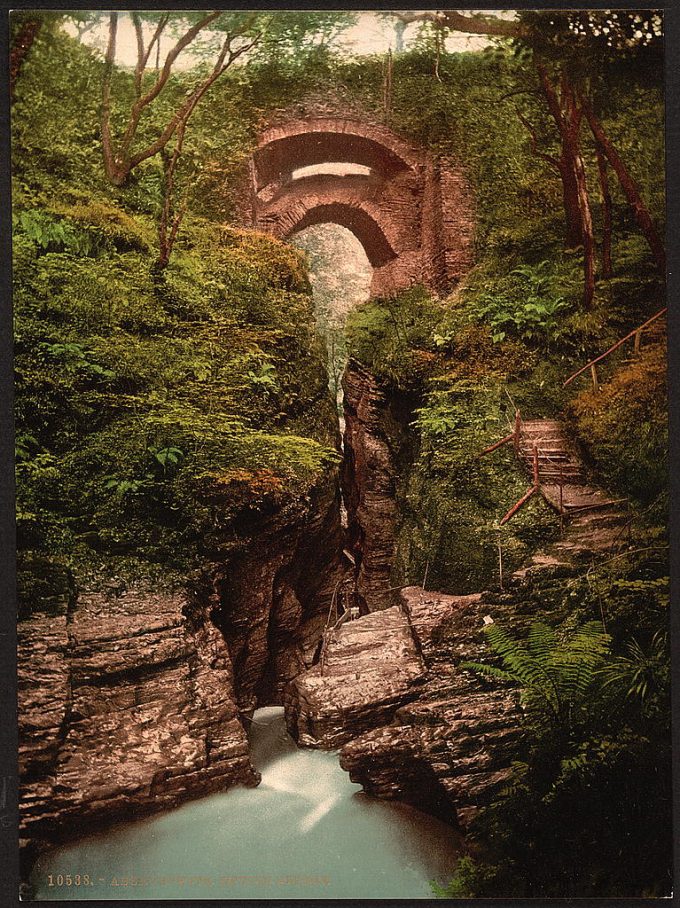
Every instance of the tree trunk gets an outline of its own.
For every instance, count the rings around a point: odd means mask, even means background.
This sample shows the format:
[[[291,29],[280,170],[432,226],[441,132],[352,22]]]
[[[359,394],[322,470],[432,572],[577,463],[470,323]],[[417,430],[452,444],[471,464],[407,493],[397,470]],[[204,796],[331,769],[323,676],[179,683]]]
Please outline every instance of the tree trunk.
[[[383,92],[383,107],[386,120],[389,120],[391,110],[392,98],[392,87],[393,59],[391,49],[389,49],[385,60],[384,69]]]
[[[404,48],[404,33],[407,27],[407,23],[397,19],[394,24],[395,38],[395,53],[401,53]]]
[[[601,250],[602,278],[607,279],[612,278],[613,272],[611,253],[612,231],[612,202],[607,171],[607,162],[600,144],[596,142],[596,153],[603,209],[602,220],[602,239]]]
[[[11,48],[9,65],[10,71],[10,99],[13,103],[16,83],[23,64],[38,34],[43,23],[42,17],[28,18],[23,22],[14,40]]]
[[[166,268],[169,263],[171,248],[170,234],[173,217],[174,189],[174,176],[178,158],[177,148],[171,156],[165,148],[160,153],[163,165],[163,183],[162,188],[163,202],[158,222],[158,236],[159,254],[153,266],[154,272],[160,272]]]
[[[617,176],[628,201],[632,208],[637,222],[650,247],[659,271],[665,281],[666,275],[666,256],[664,244],[657,230],[635,182],[606,134],[602,125],[594,113],[587,98],[583,97],[581,101],[584,112],[596,142],[600,145],[605,156]]]
[[[591,309],[595,288],[595,245],[592,215],[587,187],[585,165],[577,143],[573,149],[574,165],[579,203],[582,217],[582,232],[584,267],[584,308]]]
[[[562,182],[563,201],[566,231],[565,236],[565,245],[567,249],[575,249],[583,244],[583,232],[581,208],[579,201],[579,193],[573,163],[565,154],[563,149],[559,163],[559,170]]]
[[[584,279],[584,308],[591,309],[595,288],[595,246],[592,214],[587,186],[586,171],[580,147],[580,131],[583,109],[577,104],[574,90],[566,70],[562,70],[559,96],[549,77],[545,66],[538,62],[537,69],[549,110],[556,124],[561,141],[560,171],[562,175],[567,223],[572,223],[575,235],[576,210],[573,199],[574,189],[578,206],[578,219],[580,223],[580,241],[583,247]]]

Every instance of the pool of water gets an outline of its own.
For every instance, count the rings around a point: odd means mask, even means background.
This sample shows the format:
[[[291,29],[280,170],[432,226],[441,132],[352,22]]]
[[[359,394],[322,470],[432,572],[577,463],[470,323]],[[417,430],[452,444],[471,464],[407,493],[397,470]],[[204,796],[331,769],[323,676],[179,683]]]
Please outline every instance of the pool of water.
[[[44,854],[31,873],[35,899],[267,898],[281,899],[328,898],[433,898],[430,880],[448,880],[463,849],[460,836],[446,825],[410,807],[368,798],[339,766],[337,754],[298,748],[287,734],[282,709],[271,707],[256,711],[251,732],[252,759],[263,776],[258,788],[238,787],[200,799],[154,817],[122,824]]]

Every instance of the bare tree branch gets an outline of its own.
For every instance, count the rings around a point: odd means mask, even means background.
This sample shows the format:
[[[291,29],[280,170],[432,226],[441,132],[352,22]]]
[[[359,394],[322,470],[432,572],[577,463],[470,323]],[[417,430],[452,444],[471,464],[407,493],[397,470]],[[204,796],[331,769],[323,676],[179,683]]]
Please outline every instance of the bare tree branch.
[[[115,183],[117,174],[117,169],[113,147],[110,122],[111,108],[111,81],[115,59],[118,19],[118,12],[112,11],[109,18],[109,35],[105,59],[102,90],[101,126],[102,146],[105,169],[108,178]]]
[[[537,61],[538,76],[551,114],[557,126],[561,141],[561,150],[560,166],[565,194],[565,201],[575,193],[577,204],[571,203],[567,219],[578,218],[578,230],[583,247],[584,271],[584,305],[586,309],[591,308],[595,290],[595,247],[593,223],[585,167],[580,144],[580,127],[583,114],[583,106],[579,104],[566,67],[562,67],[560,74],[559,96],[544,64]]]
[[[407,11],[394,10],[387,10],[386,12],[405,24],[428,21],[436,23],[453,31],[472,34],[514,38],[522,37],[526,32],[517,22],[505,20],[480,14],[466,15],[457,10]]]
[[[247,44],[241,46],[235,51],[230,50],[230,44],[234,36],[228,35],[223,44],[221,52],[210,76],[198,87],[173,116],[161,133],[156,141],[140,152],[130,157],[130,164],[131,170],[143,161],[157,154],[167,143],[171,138],[180,124],[186,123],[200,100],[214,83],[232,64],[235,60],[251,49],[259,40],[259,35]]]
[[[163,204],[158,224],[159,256],[155,264],[156,271],[160,271],[167,266],[177,235],[188,205],[188,192],[179,211],[174,213],[175,179],[177,167],[182,153],[185,135],[188,122],[201,99],[219,77],[231,66],[234,61],[251,49],[260,39],[260,35],[234,49],[231,42],[241,35],[242,31],[232,34],[227,34],[216,62],[210,75],[191,95],[166,127],[157,142],[131,160],[133,166],[156,153],[161,152],[163,159],[164,173]],[[173,133],[175,133],[175,144],[171,156],[164,152]]]
[[[533,154],[550,164],[557,172],[561,174],[562,168],[559,160],[553,156],[539,150],[538,145],[538,140],[535,128],[523,115],[517,108],[516,113],[518,118],[528,131],[531,139],[531,149]]]
[[[480,14],[467,16],[456,10],[445,10],[436,14],[444,25],[451,30],[471,34],[487,35],[493,37],[502,37],[517,38],[523,36],[525,32],[517,22],[505,20],[495,17],[491,17]]]
[[[193,26],[182,36],[168,53],[163,67],[154,85],[144,96],[140,97],[132,107],[128,126],[120,144],[123,155],[127,157],[131,144],[136,132],[143,111],[160,93],[169,79],[173,63],[182,51],[192,42],[199,32],[210,24],[221,15],[221,11],[213,11]]]
[[[160,38],[169,20],[169,14],[165,14],[160,20],[147,48],[144,57],[144,67],[146,67],[152,50],[155,44],[158,42],[157,51],[160,51]]]
[[[163,90],[170,77],[174,61],[199,33],[222,15],[220,10],[214,10],[204,16],[183,34],[169,51],[159,73],[160,38],[170,19],[170,12],[162,15],[147,46],[145,46],[142,20],[137,11],[130,12],[137,40],[137,62],[134,75],[136,99],[130,110],[127,126],[120,140],[114,143],[111,131],[111,81],[115,62],[118,25],[118,12],[111,12],[109,20],[109,35],[105,64],[102,92],[101,131],[105,169],[108,177],[114,185],[123,185],[134,167],[157,154],[165,147],[181,124],[186,124],[196,105],[211,86],[236,59],[249,50],[261,39],[259,35],[236,48],[232,44],[249,29],[256,14],[250,15],[240,27],[226,36],[212,72],[179,107],[156,140],[137,152],[132,154],[132,147],[142,115]],[[156,49],[156,79],[148,91],[143,93],[144,75],[154,45]]]
[[[145,64],[145,53],[142,24],[139,15],[138,11],[131,11],[131,16],[135,31],[137,47],[137,63],[135,67],[134,77],[135,89],[137,98],[141,98],[142,86],[142,81]]]
[[[589,100],[584,94],[580,98],[583,110],[594,138],[609,162],[616,175],[636,218],[637,223],[649,245],[662,278],[666,280],[666,255],[664,242],[639,191],[638,187],[594,112]]]

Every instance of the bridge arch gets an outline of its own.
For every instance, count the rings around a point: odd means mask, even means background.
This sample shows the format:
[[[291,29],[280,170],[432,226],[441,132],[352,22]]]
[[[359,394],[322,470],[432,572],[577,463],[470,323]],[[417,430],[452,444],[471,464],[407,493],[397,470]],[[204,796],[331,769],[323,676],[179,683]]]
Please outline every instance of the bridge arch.
[[[320,202],[307,209],[295,224],[289,235],[318,224],[333,223],[348,229],[356,236],[363,246],[372,268],[381,268],[397,257],[377,220],[364,207],[340,201],[334,199],[326,202]]]
[[[321,223],[336,223],[351,230],[362,244],[374,270],[371,292],[374,296],[390,295],[415,283],[424,283],[434,292],[446,293],[472,264],[473,199],[461,169],[449,161],[437,160],[385,127],[353,118],[310,117],[292,119],[263,130],[251,159],[249,171],[251,205],[245,221],[284,240],[308,226]],[[341,165],[360,165],[349,172],[344,175]]]

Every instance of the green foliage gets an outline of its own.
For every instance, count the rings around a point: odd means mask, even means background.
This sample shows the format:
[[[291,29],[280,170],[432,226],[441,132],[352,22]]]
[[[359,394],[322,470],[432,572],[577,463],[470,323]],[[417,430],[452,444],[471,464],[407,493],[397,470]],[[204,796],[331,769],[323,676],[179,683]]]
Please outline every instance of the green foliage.
[[[276,379],[276,367],[271,363],[263,362],[258,372],[253,371],[252,369],[247,372],[247,376],[252,386],[261,389],[265,394],[267,393],[279,390],[279,385]]]
[[[432,351],[434,330],[441,315],[441,308],[422,287],[415,287],[394,297],[372,300],[357,307],[348,314],[347,327],[349,356],[359,361],[379,378],[387,379],[392,385],[401,390],[417,387],[431,370],[435,357]]]
[[[323,350],[316,335],[303,260],[296,251],[263,235],[227,228],[189,211],[171,265],[161,277],[153,274],[154,163],[149,163],[127,189],[115,191],[101,179],[100,153],[89,155],[85,132],[97,136],[96,89],[101,73],[98,61],[81,46],[56,31],[36,43],[22,73],[14,108],[15,204],[14,245],[17,436],[18,538],[22,550],[65,558],[81,580],[100,562],[117,559],[123,571],[151,574],[161,565],[167,576],[179,576],[229,539],[228,524],[242,507],[266,500],[282,504],[287,496],[303,492],[336,462],[334,404],[327,392]],[[44,143],[63,149],[63,160],[57,165]],[[50,128],[60,117],[65,131],[56,139]],[[238,154],[227,159],[237,180]],[[213,121],[206,115],[199,128],[213,130]],[[78,109],[72,90],[87,95]],[[123,92],[127,75],[117,74]]]
[[[151,449],[150,452],[158,463],[159,463],[163,466],[164,470],[168,468],[169,465],[177,465],[184,456],[184,452],[180,449],[174,446],[171,446],[158,449]]]
[[[580,721],[579,714],[591,707],[594,687],[608,651],[611,637],[603,631],[601,623],[591,622],[575,628],[560,638],[551,627],[543,622],[535,622],[529,630],[526,643],[517,640],[503,628],[493,623],[484,629],[491,650],[501,658],[503,667],[464,661],[461,666],[494,680],[511,681],[521,685],[521,700],[529,721],[538,725],[569,730]]]
[[[529,341],[537,337],[549,338],[553,335],[558,324],[558,314],[569,307],[563,296],[550,295],[549,275],[551,263],[545,260],[536,266],[518,266],[509,273],[511,277],[515,276],[519,277],[524,286],[517,289],[517,295],[512,300],[487,296],[480,299],[481,307],[478,311],[478,316],[489,321],[493,329],[492,340],[496,343],[504,340],[508,334],[515,334],[524,340]]]
[[[668,659],[669,646],[666,630],[659,630],[654,634],[648,648],[643,648],[636,639],[626,641],[625,654],[620,656],[611,664],[604,667],[605,686],[611,686],[619,690],[626,697],[638,704],[643,715],[647,718],[663,713],[664,699],[670,687],[670,665]]]
[[[509,574],[521,565],[535,545],[547,541],[556,533],[558,525],[554,515],[538,501],[532,502],[510,523],[501,528],[497,522],[512,504],[526,491],[526,480],[518,470],[512,451],[502,449],[482,459],[478,455],[484,447],[509,433],[508,412],[503,381],[496,375],[488,374],[478,379],[443,375],[433,380],[421,406],[415,408],[413,425],[419,442],[412,466],[398,490],[401,517],[397,566],[397,582],[420,582],[427,563],[429,581],[437,588],[456,593],[469,593],[498,583],[498,545],[502,547],[505,574]]]
[[[15,233],[20,231],[42,251],[65,252],[77,255],[89,255],[93,253],[96,247],[92,237],[85,232],[78,230],[62,220],[58,220],[41,210],[25,210],[20,213]]]
[[[579,436],[608,485],[626,495],[635,497],[648,506],[667,486],[668,425],[667,420],[667,366],[665,338],[657,336],[651,341],[644,342],[640,355],[619,365],[597,393],[590,388],[580,393],[570,407]]]
[[[56,365],[68,373],[80,373],[84,375],[105,379],[112,379],[116,377],[115,372],[91,361],[90,357],[94,355],[94,351],[84,349],[82,345],[77,343],[41,343],[38,348],[45,353],[47,357],[54,361]]]
[[[524,708],[521,746],[516,752],[511,777],[491,806],[481,811],[470,832],[475,856],[461,862],[450,884],[437,890],[438,897],[513,897],[592,896],[598,893],[660,895],[668,891],[670,799],[670,655],[668,643],[668,585],[662,551],[649,540],[636,548],[561,577],[537,576],[503,599],[504,624],[490,625],[486,632],[492,658],[488,663],[460,665],[479,674],[481,682],[516,686]]]

